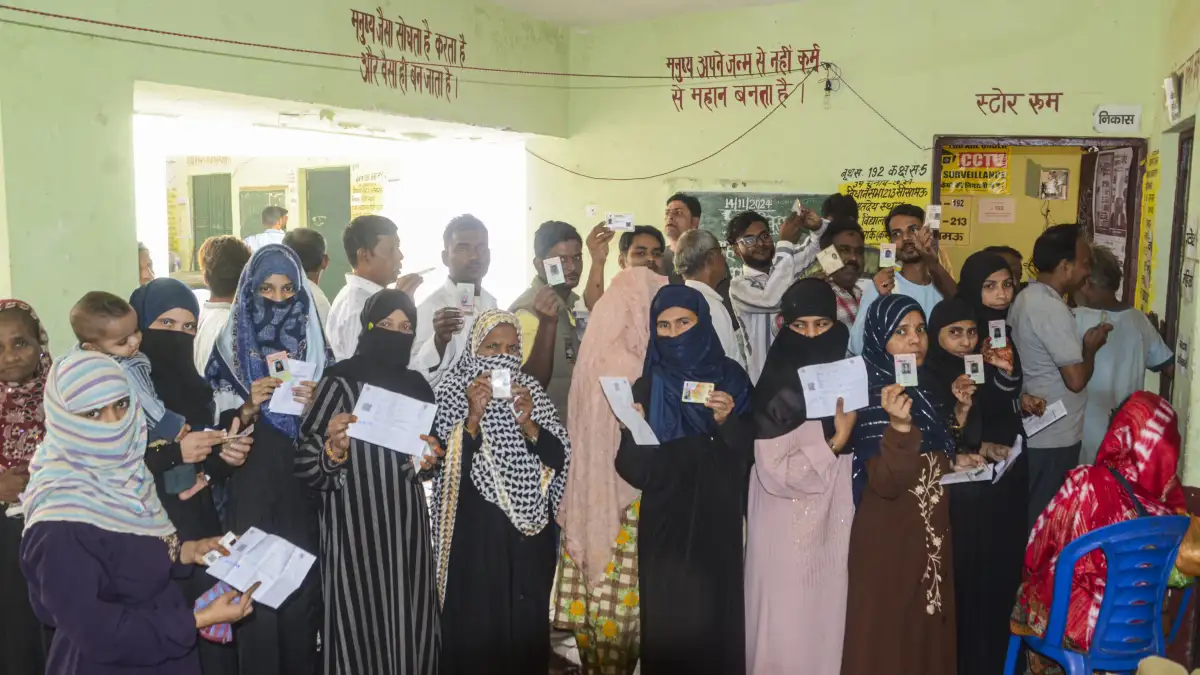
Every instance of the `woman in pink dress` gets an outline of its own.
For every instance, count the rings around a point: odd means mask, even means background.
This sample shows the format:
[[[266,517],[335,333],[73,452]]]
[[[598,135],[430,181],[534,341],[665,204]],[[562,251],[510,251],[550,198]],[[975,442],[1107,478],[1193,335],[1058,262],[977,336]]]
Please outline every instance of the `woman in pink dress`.
[[[844,359],[849,338],[848,328],[837,320],[837,300],[831,287],[822,280],[808,279],[795,283],[783,296],[781,310],[784,325],[768,353],[760,383],[751,397],[756,426],[755,465],[750,474],[745,589],[748,675],[804,672],[811,675],[838,675],[841,667],[847,591],[847,558],[853,512],[851,453],[844,451],[856,418],[854,411],[820,419],[810,419],[797,369]]]

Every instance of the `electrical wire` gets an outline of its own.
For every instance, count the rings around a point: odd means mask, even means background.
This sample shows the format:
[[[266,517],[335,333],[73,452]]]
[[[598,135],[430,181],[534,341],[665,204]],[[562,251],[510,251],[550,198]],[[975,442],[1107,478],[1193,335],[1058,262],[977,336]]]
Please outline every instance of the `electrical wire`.
[[[836,64],[830,64],[839,81],[843,84],[865,105],[898,134],[919,150],[924,151],[929,151],[933,147],[926,147],[922,146],[902,131],[884,115],[857,92],[849,82],[845,80]]]
[[[526,152],[540,161],[576,176],[593,180],[605,181],[626,182],[648,180],[663,177],[692,167],[702,163],[716,156],[741,140],[763,124],[782,107],[786,107],[785,100],[781,98],[778,103],[757,122],[736,137],[708,155],[687,164],[666,171],[644,176],[627,177],[595,176],[574,170],[547,159],[539,155],[526,147]],[[802,87],[816,69],[808,72],[802,80],[791,88],[786,98],[790,98],[798,88]]]

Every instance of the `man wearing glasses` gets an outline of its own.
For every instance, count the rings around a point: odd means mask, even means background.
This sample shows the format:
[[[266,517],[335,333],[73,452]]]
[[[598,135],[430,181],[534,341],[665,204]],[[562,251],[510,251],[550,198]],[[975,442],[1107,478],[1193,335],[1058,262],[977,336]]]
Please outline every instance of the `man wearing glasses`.
[[[896,260],[901,266],[897,274],[893,268],[892,275],[894,283],[888,291],[917,299],[927,318],[943,297],[953,297],[957,291],[956,283],[948,271],[940,264],[933,242],[933,233],[924,226],[925,212],[919,207],[909,204],[901,204],[892,209],[883,221],[888,240],[896,245]],[[864,291],[855,323],[851,331],[850,352],[860,354],[862,349],[865,318],[870,304],[881,294],[875,285],[868,285]]]
[[[774,243],[767,218],[756,212],[746,211],[738,214],[729,222],[726,233],[726,243],[743,264],[742,273],[730,281],[730,295],[736,316],[745,333],[748,371],[752,381],[757,382],[770,347],[778,330],[777,319],[783,294],[815,260],[819,251],[818,242],[825,225],[816,213],[806,209],[800,214],[791,214],[780,227],[778,246]],[[803,246],[797,245],[804,232],[812,232]]]

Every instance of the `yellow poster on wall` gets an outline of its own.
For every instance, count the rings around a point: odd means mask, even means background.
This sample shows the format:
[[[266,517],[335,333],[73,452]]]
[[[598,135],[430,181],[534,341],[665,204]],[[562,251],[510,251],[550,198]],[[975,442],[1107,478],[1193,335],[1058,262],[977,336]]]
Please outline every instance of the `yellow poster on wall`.
[[[1141,224],[1138,244],[1134,300],[1135,306],[1143,312],[1153,312],[1153,285],[1152,270],[1156,252],[1153,235],[1155,224],[1157,194],[1160,180],[1160,155],[1158,149],[1150,152],[1145,162],[1145,170],[1142,190],[1142,205]]]
[[[972,221],[974,220],[972,212],[974,207],[973,200],[969,197],[956,196],[942,199],[943,210],[940,230],[938,236],[940,246],[966,247],[970,245],[970,232]]]
[[[941,150],[941,194],[1009,194],[1009,173],[1011,154],[1009,146],[947,146]]]
[[[859,209],[859,221],[864,231],[867,245],[875,246],[888,240],[884,231],[883,220],[892,208],[900,204],[912,204],[924,208],[930,202],[931,183],[914,181],[854,181],[840,184],[838,191],[842,194],[853,196],[858,203]]]

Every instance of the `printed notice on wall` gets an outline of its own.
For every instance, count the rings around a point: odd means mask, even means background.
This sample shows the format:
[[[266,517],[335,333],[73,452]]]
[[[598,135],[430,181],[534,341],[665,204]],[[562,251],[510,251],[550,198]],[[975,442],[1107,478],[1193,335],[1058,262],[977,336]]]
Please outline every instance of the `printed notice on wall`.
[[[1009,194],[1010,147],[1006,146],[948,146],[941,149],[941,194]]]
[[[923,208],[930,203],[931,182],[873,180],[840,183],[838,191],[842,194],[853,196],[859,204],[860,223],[865,232],[867,245],[876,246],[880,243],[888,240],[884,231],[883,220],[890,210],[900,204],[913,204]]]
[[[1135,306],[1141,311],[1146,312],[1152,311],[1153,292],[1152,281],[1153,264],[1156,253],[1153,236],[1156,213],[1156,204],[1159,181],[1159,168],[1160,156],[1158,150],[1153,150],[1146,159],[1142,190],[1142,224],[1140,228],[1137,255],[1136,291],[1134,295]]]
[[[977,199],[977,222],[989,224],[1012,224],[1016,222],[1016,203],[1014,198],[987,198],[981,197]]]

